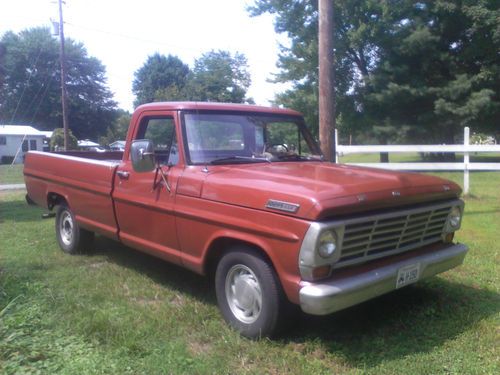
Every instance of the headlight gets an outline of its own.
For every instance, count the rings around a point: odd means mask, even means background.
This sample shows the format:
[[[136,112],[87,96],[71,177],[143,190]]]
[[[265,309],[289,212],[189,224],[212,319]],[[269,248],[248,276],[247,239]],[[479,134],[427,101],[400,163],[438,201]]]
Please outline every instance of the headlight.
[[[337,248],[337,237],[334,231],[326,230],[320,236],[318,242],[318,247],[317,247],[319,255],[324,258],[328,258],[332,256]]]
[[[450,229],[455,230],[459,228],[461,220],[461,212],[460,207],[456,206],[454,207],[453,207],[448,217],[448,221],[449,227]]]

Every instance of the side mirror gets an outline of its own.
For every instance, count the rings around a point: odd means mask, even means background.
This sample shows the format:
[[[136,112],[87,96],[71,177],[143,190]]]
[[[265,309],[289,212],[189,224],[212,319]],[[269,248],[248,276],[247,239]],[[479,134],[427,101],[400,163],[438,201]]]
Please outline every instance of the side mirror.
[[[131,145],[130,153],[132,164],[134,171],[139,172],[147,172],[155,170],[155,165],[154,146],[152,141],[148,140],[134,140]]]

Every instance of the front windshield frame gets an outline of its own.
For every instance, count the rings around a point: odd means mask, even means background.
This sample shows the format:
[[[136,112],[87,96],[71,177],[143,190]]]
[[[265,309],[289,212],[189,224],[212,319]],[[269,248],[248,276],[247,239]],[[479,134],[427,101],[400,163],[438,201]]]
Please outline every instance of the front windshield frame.
[[[297,158],[287,158],[283,160],[274,159],[262,159],[256,156],[246,157],[240,157],[240,155],[235,155],[234,159],[226,162],[216,164],[233,164],[250,163],[254,161],[276,162],[281,161],[291,162],[296,161],[321,161],[323,157],[319,146],[310,132],[301,116],[297,116],[277,113],[242,111],[224,111],[202,110],[185,110],[181,112],[180,120],[181,119],[182,136],[186,162],[189,165],[207,165],[214,161],[217,161],[219,158],[215,158],[211,160],[194,160],[191,154],[193,150],[190,149],[187,131],[186,115],[198,115],[203,116],[207,115],[256,117],[260,117],[264,120],[269,120],[270,123],[286,122],[296,124],[298,131],[307,145],[311,153],[311,157],[304,157],[297,155]],[[221,155],[220,159],[227,159],[227,155]]]

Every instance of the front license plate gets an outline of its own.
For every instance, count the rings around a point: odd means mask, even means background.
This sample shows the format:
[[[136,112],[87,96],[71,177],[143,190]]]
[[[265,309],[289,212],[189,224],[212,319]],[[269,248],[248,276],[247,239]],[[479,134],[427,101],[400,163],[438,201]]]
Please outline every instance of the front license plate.
[[[418,281],[420,274],[420,264],[418,263],[416,264],[410,265],[399,269],[397,277],[396,286],[396,288],[400,288],[407,285],[415,282]]]

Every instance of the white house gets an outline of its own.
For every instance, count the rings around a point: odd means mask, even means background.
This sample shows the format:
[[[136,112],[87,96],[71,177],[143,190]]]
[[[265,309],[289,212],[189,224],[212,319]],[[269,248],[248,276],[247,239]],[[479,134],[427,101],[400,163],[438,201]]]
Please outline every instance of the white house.
[[[43,151],[44,140],[46,136],[44,133],[30,126],[18,125],[0,125],[0,163],[12,163],[13,159],[15,163],[23,163],[25,152],[32,150]]]
[[[119,140],[109,144],[110,149],[116,151],[124,151],[125,147],[126,141],[122,140]]]

